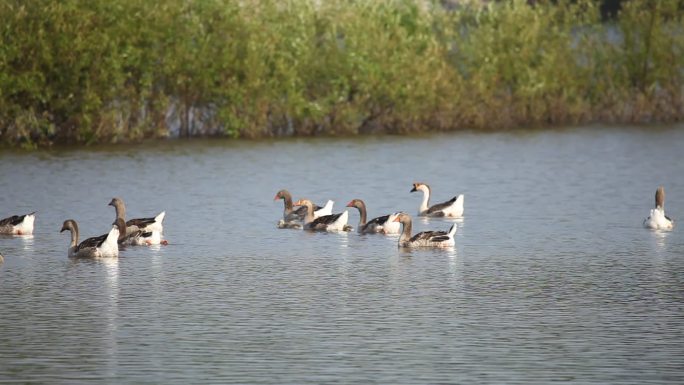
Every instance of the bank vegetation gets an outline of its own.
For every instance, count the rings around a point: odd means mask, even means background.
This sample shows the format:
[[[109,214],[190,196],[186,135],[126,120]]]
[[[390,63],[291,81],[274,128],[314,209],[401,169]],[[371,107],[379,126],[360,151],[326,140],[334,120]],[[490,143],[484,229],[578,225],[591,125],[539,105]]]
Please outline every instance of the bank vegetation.
[[[680,0],[625,0],[615,18],[601,18],[598,1],[483,1],[331,0],[166,0],[162,2],[131,0],[5,0],[0,3],[0,143],[30,147],[60,143],[94,143],[131,141],[152,138],[212,135],[251,138],[301,135],[339,135],[471,129],[487,130],[589,123],[644,123],[681,121],[684,116],[684,2]]]

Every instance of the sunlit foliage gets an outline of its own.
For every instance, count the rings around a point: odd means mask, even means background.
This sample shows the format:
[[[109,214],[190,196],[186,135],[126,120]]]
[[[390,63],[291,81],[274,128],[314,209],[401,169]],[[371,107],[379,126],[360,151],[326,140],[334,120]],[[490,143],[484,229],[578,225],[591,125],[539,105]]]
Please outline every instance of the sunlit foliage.
[[[629,123],[678,121],[684,117],[684,47],[683,0],[627,0],[614,20],[601,21],[598,1],[496,1],[314,0],[287,1],[167,0],[162,2],[131,0],[6,0],[0,3],[0,141],[29,147],[57,142],[76,143],[113,142],[172,136],[216,135],[253,138],[271,136],[474,129],[498,129],[594,122]]]

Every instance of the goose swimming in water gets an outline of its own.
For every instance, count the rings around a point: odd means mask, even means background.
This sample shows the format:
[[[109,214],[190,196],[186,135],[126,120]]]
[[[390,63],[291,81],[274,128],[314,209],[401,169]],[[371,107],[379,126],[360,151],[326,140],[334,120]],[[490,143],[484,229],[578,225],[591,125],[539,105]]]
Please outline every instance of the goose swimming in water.
[[[463,216],[464,210],[464,195],[462,194],[455,196],[449,201],[433,205],[434,206],[429,207],[429,202],[431,194],[430,188],[426,183],[413,183],[413,187],[410,192],[423,191],[423,200],[419,208],[419,216],[446,217],[459,218]]]
[[[359,224],[357,230],[360,234],[369,233],[398,234],[401,227],[399,223],[394,221],[396,214],[390,214],[374,218],[367,222],[367,212],[365,203],[360,199],[354,199],[348,203],[346,207],[354,207],[358,209],[360,216]]]
[[[91,237],[78,244],[79,230],[76,221],[71,219],[64,221],[63,225],[60,232],[68,230],[71,232],[71,242],[68,251],[68,256],[72,258],[94,258],[117,257],[119,253],[118,240],[121,234],[125,233],[126,226],[122,219],[118,218],[109,233],[96,237]]]
[[[665,197],[664,186],[659,186],[656,191],[655,198],[655,208],[650,210],[650,215],[643,222],[644,227],[651,229],[662,230],[671,230],[674,226],[674,221],[666,215],[664,209]]]
[[[442,231],[427,231],[421,232],[411,237],[412,225],[411,215],[403,213],[398,213],[394,221],[399,222],[404,226],[398,243],[400,247],[450,247],[455,245],[454,236],[457,230],[455,222],[451,227],[448,232]]]
[[[126,230],[125,235],[120,239],[120,244],[135,245],[150,245],[167,244],[166,240],[162,240],[163,228],[163,222],[165,215],[165,211],[163,211],[155,217],[131,219],[127,221],[125,219],[126,212],[125,205],[122,199],[115,197],[110,201],[109,205],[114,207],[116,211],[116,218],[124,220],[126,225]]]
[[[293,208],[292,196],[288,190],[284,189],[278,191],[274,198],[274,201],[281,199],[284,201],[284,206],[283,219],[278,221],[278,228],[301,228],[302,224],[299,222],[303,222],[306,215],[306,207],[302,206],[295,210]],[[332,214],[332,209],[335,202],[329,199],[324,207],[319,206],[314,204],[314,219],[326,215]]]
[[[296,206],[305,206],[307,210],[304,220],[304,224],[303,228],[306,230],[315,231],[325,231],[329,232],[342,231],[351,231],[353,227],[347,225],[348,217],[348,210],[341,213],[321,216],[317,218],[314,218],[313,211],[313,203],[307,199],[301,199],[293,204]]]
[[[35,212],[23,215],[14,215],[10,217],[0,220],[0,234],[21,235],[30,235],[33,233],[35,217]]]

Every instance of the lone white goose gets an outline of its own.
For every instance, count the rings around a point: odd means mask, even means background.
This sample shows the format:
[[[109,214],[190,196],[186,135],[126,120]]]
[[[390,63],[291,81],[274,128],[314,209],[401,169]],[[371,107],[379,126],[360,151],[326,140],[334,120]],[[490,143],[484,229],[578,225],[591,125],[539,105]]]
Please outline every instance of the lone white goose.
[[[650,214],[643,222],[644,227],[657,230],[671,230],[674,226],[674,221],[666,215],[664,209],[665,197],[664,186],[659,186],[656,191],[655,196],[655,208],[650,210]]]
[[[442,231],[427,231],[421,232],[412,236],[412,221],[411,216],[405,213],[398,213],[394,221],[402,223],[403,229],[398,242],[399,247],[433,247],[438,248],[451,247],[455,245],[454,236],[457,230],[457,227],[455,223],[452,225],[448,232]]]
[[[70,231],[71,235],[71,241],[68,250],[68,256],[71,258],[97,258],[118,257],[119,252],[118,241],[120,235],[125,233],[125,223],[119,218],[108,233],[97,237],[88,238],[80,243],[78,243],[79,235],[79,231],[78,226],[75,220],[69,219],[64,222],[60,232]]]
[[[360,217],[357,231],[362,234],[374,233],[391,234],[398,234],[401,226],[398,222],[393,222],[397,214],[390,214],[374,218],[367,222],[367,210],[364,201],[360,199],[354,199],[347,204],[347,207],[354,207],[358,209]]]
[[[444,217],[459,218],[463,216],[464,210],[464,195],[462,194],[455,196],[448,201],[430,206],[429,205],[431,194],[431,190],[429,186],[424,183],[417,182],[413,183],[413,187],[410,192],[423,191],[423,199],[419,207],[419,216]]]
[[[33,233],[35,217],[35,212],[30,213],[22,215],[14,215],[10,217],[0,220],[0,234],[19,235],[30,235]]]

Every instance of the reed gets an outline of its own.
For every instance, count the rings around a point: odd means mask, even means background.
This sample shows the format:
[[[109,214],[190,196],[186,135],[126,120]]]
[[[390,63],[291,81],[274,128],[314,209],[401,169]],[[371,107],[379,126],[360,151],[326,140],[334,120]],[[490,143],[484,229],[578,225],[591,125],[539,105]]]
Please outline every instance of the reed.
[[[625,3],[615,19],[602,22],[596,0],[525,1],[515,0],[495,2],[461,1],[447,7],[443,3],[400,0],[318,1],[232,0],[168,0],[160,4],[135,0],[67,0],[47,3],[40,0],[7,0],[0,3],[0,135],[2,143],[30,147],[60,143],[92,143],[133,141],[148,138],[210,135],[253,138],[296,135],[337,135],[471,129],[485,130],[587,123],[640,123],[681,121],[684,116],[683,80],[684,46],[683,2],[679,0],[632,0]]]

